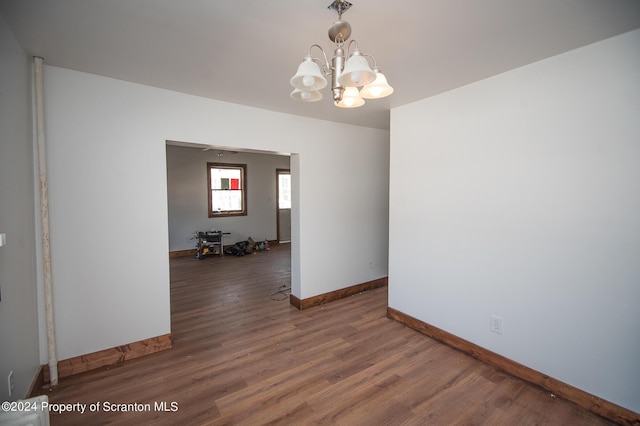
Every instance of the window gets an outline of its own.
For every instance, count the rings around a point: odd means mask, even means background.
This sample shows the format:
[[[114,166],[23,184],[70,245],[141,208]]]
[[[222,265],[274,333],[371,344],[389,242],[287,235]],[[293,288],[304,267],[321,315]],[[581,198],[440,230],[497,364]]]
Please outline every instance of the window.
[[[291,209],[291,176],[289,171],[279,170],[278,173],[278,209]]]
[[[246,164],[207,163],[208,189],[208,217],[238,216],[247,215],[246,196]]]

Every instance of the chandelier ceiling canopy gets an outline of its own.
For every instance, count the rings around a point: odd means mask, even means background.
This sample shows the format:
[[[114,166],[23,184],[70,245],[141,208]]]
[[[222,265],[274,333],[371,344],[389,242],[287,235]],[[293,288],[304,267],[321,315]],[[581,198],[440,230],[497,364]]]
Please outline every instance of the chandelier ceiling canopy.
[[[320,90],[327,86],[331,82],[334,105],[344,108],[354,108],[364,105],[366,99],[376,99],[386,97],[393,93],[393,88],[388,84],[385,76],[381,72],[373,55],[361,53],[356,41],[352,40],[347,44],[346,54],[344,46],[351,34],[351,25],[346,21],[342,20],[342,13],[348,10],[353,4],[343,0],[335,0],[327,7],[338,14],[338,20],[328,29],[328,36],[335,46],[334,54],[330,61],[322,47],[317,44],[312,45],[296,73],[289,81],[294,88],[290,95],[293,99],[305,102],[313,102],[321,100],[323,96]],[[322,54],[321,58],[313,57],[311,52],[313,48],[319,49]],[[373,68],[369,65],[371,60]]]

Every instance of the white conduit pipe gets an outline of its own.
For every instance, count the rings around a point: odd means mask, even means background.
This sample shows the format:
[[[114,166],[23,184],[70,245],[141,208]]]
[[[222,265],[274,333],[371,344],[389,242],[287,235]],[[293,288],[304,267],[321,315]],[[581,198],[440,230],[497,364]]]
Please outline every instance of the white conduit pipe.
[[[42,257],[44,277],[45,309],[46,317],[50,384],[54,386],[58,384],[58,365],[56,351],[52,296],[52,281],[49,236],[48,191],[46,160],[43,92],[43,59],[39,57],[34,57],[35,71],[35,91],[37,147],[39,171],[40,206],[42,250]]]

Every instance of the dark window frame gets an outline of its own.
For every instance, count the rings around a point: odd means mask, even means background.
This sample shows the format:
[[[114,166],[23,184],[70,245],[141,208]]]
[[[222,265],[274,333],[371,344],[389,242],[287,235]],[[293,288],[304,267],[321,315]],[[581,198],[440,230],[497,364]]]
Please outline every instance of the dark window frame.
[[[245,216],[248,214],[247,203],[247,168],[246,164],[222,163],[217,163],[207,162],[207,166],[206,170],[207,174],[208,204],[208,218],[222,217]],[[242,210],[233,210],[223,211],[213,210],[212,202],[213,198],[213,191],[218,189],[212,189],[211,174],[211,169],[240,169],[240,187],[242,203]]]

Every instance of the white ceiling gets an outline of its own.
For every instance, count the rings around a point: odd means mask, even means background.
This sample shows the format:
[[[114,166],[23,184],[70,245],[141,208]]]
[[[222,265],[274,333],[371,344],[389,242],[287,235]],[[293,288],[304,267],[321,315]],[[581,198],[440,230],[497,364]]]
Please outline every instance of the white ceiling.
[[[389,109],[420,99],[640,27],[640,0],[409,0],[392,2],[387,0],[352,0],[353,6],[342,17],[352,25],[352,35],[362,51],[373,55],[396,92],[386,99],[368,101],[364,107],[347,111],[333,106],[329,89],[323,89],[324,99],[315,103],[299,103],[291,99],[289,81],[312,43],[321,44],[329,55],[334,52],[326,32],[338,16],[326,8],[332,0],[0,0],[0,14],[24,49],[31,55],[42,56],[47,64],[270,110],[382,129],[389,129]]]

